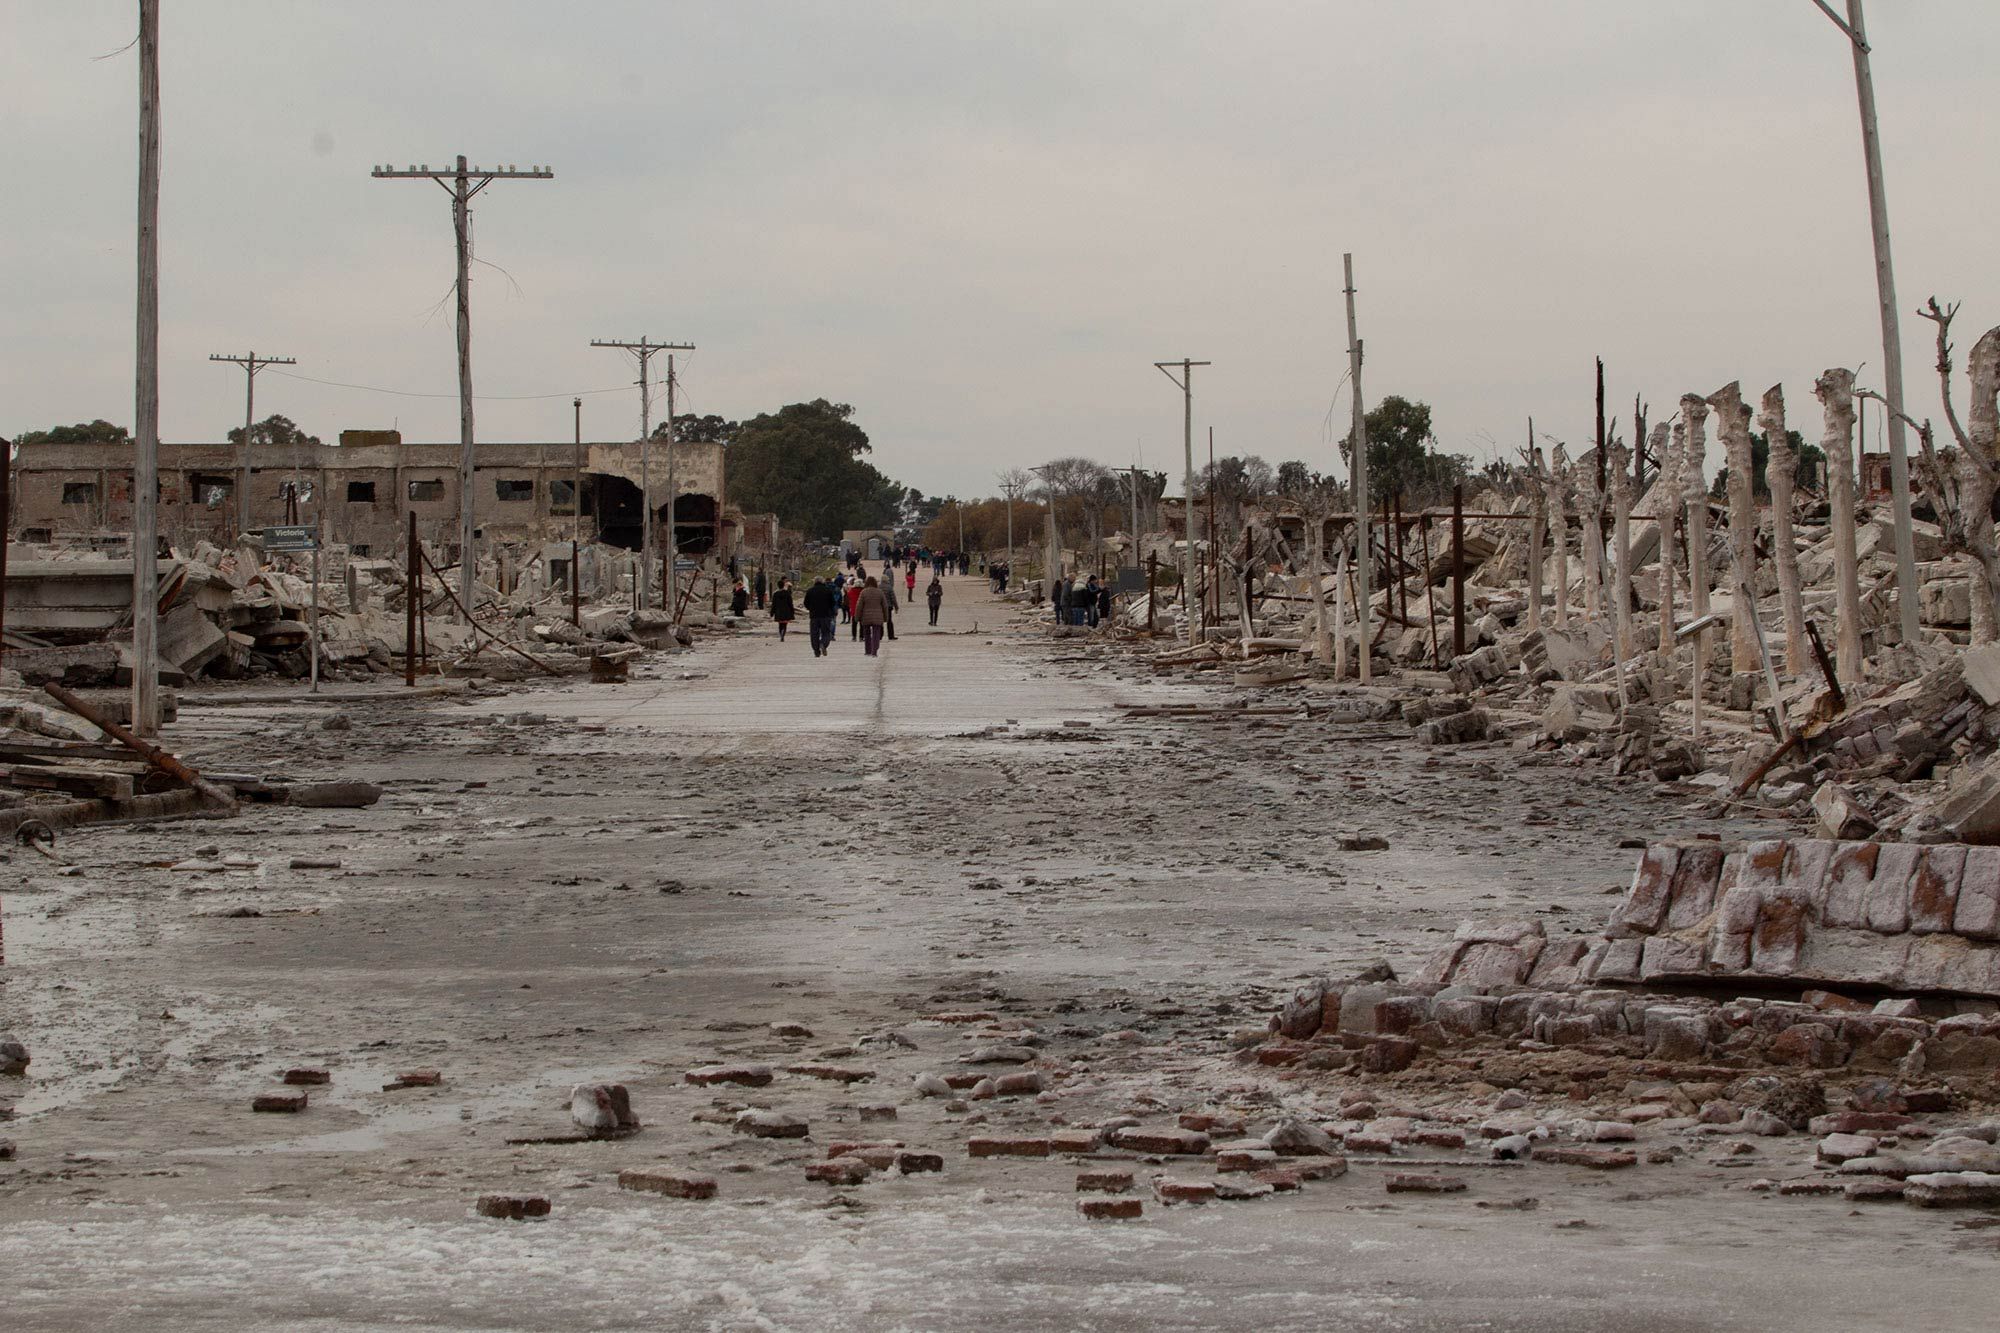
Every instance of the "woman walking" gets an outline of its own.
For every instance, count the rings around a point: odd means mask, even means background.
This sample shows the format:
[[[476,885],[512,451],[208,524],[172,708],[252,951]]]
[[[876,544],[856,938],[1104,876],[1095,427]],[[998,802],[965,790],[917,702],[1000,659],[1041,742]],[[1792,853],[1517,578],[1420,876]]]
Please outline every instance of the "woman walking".
[[[789,578],[781,578],[776,589],[770,596],[770,614],[778,628],[778,638],[781,643],[785,640],[788,627],[795,614],[792,587]]]
[[[907,567],[905,574],[906,601],[914,603],[915,597],[916,573],[916,565],[913,560]]]
[[[929,613],[929,622],[932,627],[936,627],[938,623],[939,612],[943,595],[943,588],[940,580],[935,575],[927,587],[926,594]]]
[[[886,595],[874,576],[869,576],[857,594],[854,613],[866,654],[871,657],[878,656],[888,615]]]

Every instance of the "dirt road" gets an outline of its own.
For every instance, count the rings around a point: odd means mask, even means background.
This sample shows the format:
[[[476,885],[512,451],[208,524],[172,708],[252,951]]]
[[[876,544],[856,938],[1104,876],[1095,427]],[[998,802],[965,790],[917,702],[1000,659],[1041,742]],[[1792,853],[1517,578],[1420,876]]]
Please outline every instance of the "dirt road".
[[[1612,1177],[1552,1167],[1478,1169],[1464,1195],[1385,1196],[1377,1166],[1259,1202],[1162,1209],[1133,1224],[1085,1223],[1074,1212],[1073,1163],[968,1159],[966,1138],[1214,1108],[1330,1114],[1332,1089],[1231,1060],[1230,1029],[1260,1024],[1293,978],[1385,959],[1407,968],[1462,917],[1532,913],[1594,925],[1631,867],[1619,841],[1695,828],[1657,793],[1487,745],[1427,752],[1384,725],[1125,717],[1120,703],[1219,700],[1226,687],[1145,680],[1015,620],[975,579],[956,579],[937,631],[909,612],[879,662],[842,634],[826,660],[764,628],[652,662],[625,686],[527,683],[497,695],[407,700],[391,689],[325,702],[190,702],[167,742],[216,770],[370,778],[391,794],[367,811],[255,809],[235,820],[76,832],[61,845],[67,868],[16,851],[7,865],[0,1022],[34,1050],[30,1078],[0,1081],[19,1158],[0,1165],[0,1305],[9,1328],[1331,1329],[1657,1330],[1990,1327],[1996,1232],[1957,1232],[1937,1216],[1743,1192],[1744,1175],[1691,1159]],[[912,1081],[992,1044],[1028,1045],[1052,1084],[1042,1096],[961,1103],[917,1096]],[[834,1188],[803,1179],[830,1140],[891,1138],[942,1153],[945,1170]],[[646,1129],[619,1142],[508,1144],[565,1134],[571,1084],[626,1082]],[[715,1175],[717,1200],[678,1202],[618,1189],[618,1170],[662,1163]],[[249,1101],[294,1065],[332,1071],[302,1116],[252,1114]],[[554,1213],[530,1225],[478,1219],[469,1204],[489,1190],[547,1194]],[[746,1139],[726,1122],[748,1104],[806,1117],[807,1140]],[[768,1087],[690,1087],[685,1070],[754,1061],[780,1071]],[[395,1073],[437,1068],[442,1087],[383,1092]],[[1386,838],[1387,850],[1341,851],[1360,834]],[[851,1070],[852,1084],[787,1069]]]

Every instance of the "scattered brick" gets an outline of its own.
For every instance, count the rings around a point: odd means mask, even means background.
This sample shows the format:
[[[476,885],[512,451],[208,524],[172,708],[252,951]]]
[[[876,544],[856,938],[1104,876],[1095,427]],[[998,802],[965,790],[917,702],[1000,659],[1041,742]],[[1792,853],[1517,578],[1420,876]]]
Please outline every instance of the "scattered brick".
[[[799,1064],[785,1067],[789,1073],[845,1084],[869,1081],[875,1077],[874,1071],[823,1064]]]
[[[1224,1201],[1245,1201],[1269,1196],[1274,1193],[1274,1186],[1253,1180],[1217,1180],[1215,1187],[1215,1198]]]
[[[1124,1193],[1133,1189],[1134,1177],[1132,1172],[1120,1170],[1086,1170],[1078,1172],[1076,1179],[1076,1191],[1081,1192]]]
[[[1844,1188],[1845,1197],[1851,1201],[1870,1202],[1903,1200],[1905,1196],[1905,1183],[1900,1180],[1870,1178],[1848,1182]]]
[[[1422,1129],[1412,1133],[1409,1141],[1414,1144],[1435,1148],[1456,1150],[1464,1148],[1466,1140],[1464,1132],[1458,1129]]]
[[[765,1065],[715,1065],[685,1071],[684,1078],[685,1083],[698,1086],[711,1086],[724,1083],[750,1087],[761,1087],[770,1085],[775,1077],[771,1068]]]
[[[1210,1141],[1207,1135],[1199,1132],[1177,1129],[1149,1129],[1129,1126],[1113,1132],[1109,1139],[1113,1146],[1130,1151],[1150,1154],[1199,1156],[1207,1153]]]
[[[1348,1165],[1346,1157],[1337,1155],[1328,1157],[1288,1159],[1286,1169],[1303,1180],[1316,1180],[1337,1178],[1347,1173]]]
[[[1178,1118],[1178,1125],[1182,1129],[1206,1133],[1215,1136],[1241,1137],[1246,1131],[1246,1124],[1242,1118],[1212,1113],[1191,1112],[1181,1114]]]
[[[391,1081],[383,1085],[383,1091],[397,1091],[415,1088],[440,1086],[443,1082],[441,1071],[433,1069],[417,1069],[398,1072]]]
[[[524,1195],[488,1194],[478,1197],[474,1208],[479,1215],[492,1218],[520,1221],[550,1215],[551,1203],[545,1196]]]
[[[975,1136],[967,1141],[968,1154],[972,1157],[1048,1157],[1051,1148],[1050,1139],[1043,1137],[1005,1136]]]
[[[941,1154],[916,1151],[901,1151],[893,1154],[893,1165],[902,1174],[935,1173],[943,1172],[944,1160]]]
[[[944,1012],[928,1015],[928,1021],[949,1024],[968,1024],[997,1021],[998,1015],[984,1011],[972,1011],[970,1012]]]
[[[1084,1154],[1096,1151],[1103,1144],[1104,1134],[1100,1130],[1059,1130],[1051,1132],[1049,1139],[1052,1151],[1061,1154]]]
[[[1216,1168],[1219,1173],[1245,1173],[1273,1167],[1277,1160],[1277,1154],[1267,1149],[1260,1150],[1242,1149],[1217,1150],[1215,1157]]]
[[[299,1113],[307,1109],[308,1095],[304,1092],[275,1092],[256,1095],[253,1099],[251,1108],[254,1112],[273,1113]]]
[[[1100,1198],[1077,1200],[1078,1211],[1084,1218],[1094,1220],[1130,1220],[1140,1218],[1143,1214],[1143,1202],[1136,1198]]]
[[[1467,1189],[1467,1182],[1459,1177],[1431,1174],[1407,1173],[1392,1173],[1384,1180],[1387,1193],[1444,1193],[1461,1192]]]
[[[852,1156],[831,1160],[813,1163],[806,1167],[805,1173],[808,1180],[835,1185],[856,1185],[865,1180],[875,1169],[867,1163]]]
[[[1785,1196],[1829,1196],[1844,1193],[1844,1184],[1837,1180],[1817,1178],[1801,1178],[1778,1182],[1776,1193]]]
[[[859,1117],[862,1122],[894,1121],[898,1119],[898,1108],[892,1104],[865,1105],[859,1108]]]
[[[809,1134],[809,1124],[805,1120],[782,1113],[763,1110],[746,1110],[737,1114],[731,1124],[734,1132],[765,1138],[803,1138]]]
[[[330,1073],[327,1069],[303,1067],[284,1070],[281,1081],[287,1085],[296,1086],[326,1085],[330,1083]]]
[[[1637,1153],[1620,1150],[1538,1145],[1534,1150],[1534,1159],[1539,1162],[1579,1166],[1599,1170],[1609,1170],[1636,1166]]]
[[[976,1086],[988,1076],[982,1074],[966,1072],[957,1072],[944,1075],[944,1081],[950,1089],[961,1091],[968,1090]]]
[[[1288,1192],[1300,1190],[1302,1186],[1302,1177],[1299,1171],[1292,1169],[1269,1169],[1254,1172],[1251,1178],[1272,1187],[1275,1192]]]
[[[1217,1185],[1212,1182],[1198,1182],[1161,1179],[1154,1182],[1155,1198],[1167,1205],[1184,1204],[1202,1205],[1215,1201],[1217,1197]]]
[[[718,1190],[717,1180],[710,1176],[656,1169],[627,1169],[620,1172],[617,1178],[619,1188],[637,1192],[648,1192],[679,1199],[698,1200],[715,1198]]]
[[[773,1035],[784,1038],[809,1039],[815,1035],[812,1029],[804,1025],[793,1022],[774,1022],[769,1025],[769,1029]]]

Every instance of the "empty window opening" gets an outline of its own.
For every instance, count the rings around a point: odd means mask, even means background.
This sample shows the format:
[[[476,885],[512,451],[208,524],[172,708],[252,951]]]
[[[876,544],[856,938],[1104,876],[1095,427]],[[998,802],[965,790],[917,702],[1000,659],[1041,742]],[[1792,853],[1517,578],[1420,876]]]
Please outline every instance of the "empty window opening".
[[[557,515],[575,514],[576,487],[573,479],[565,478],[550,479],[549,486],[550,513]]]
[[[82,505],[95,503],[97,499],[97,485],[93,482],[64,482],[62,494],[62,503]]]
[[[515,502],[532,501],[534,497],[534,481],[530,480],[497,478],[494,483],[496,498],[501,501]]]
[[[218,508],[228,501],[234,490],[234,479],[224,476],[198,473],[190,475],[189,482],[190,502],[212,509]]]
[[[350,503],[374,503],[376,496],[376,487],[374,482],[351,481],[346,484],[346,500]]]
[[[408,499],[413,502],[439,501],[444,497],[444,484],[442,480],[430,479],[428,480],[411,480],[408,484]]]

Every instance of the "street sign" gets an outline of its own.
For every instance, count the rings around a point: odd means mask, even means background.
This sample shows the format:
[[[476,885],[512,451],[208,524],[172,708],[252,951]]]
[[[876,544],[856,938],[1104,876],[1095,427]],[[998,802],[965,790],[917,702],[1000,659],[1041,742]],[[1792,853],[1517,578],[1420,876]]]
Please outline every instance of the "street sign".
[[[306,552],[319,550],[316,527],[312,525],[269,526],[263,529],[265,551],[270,552]]]

